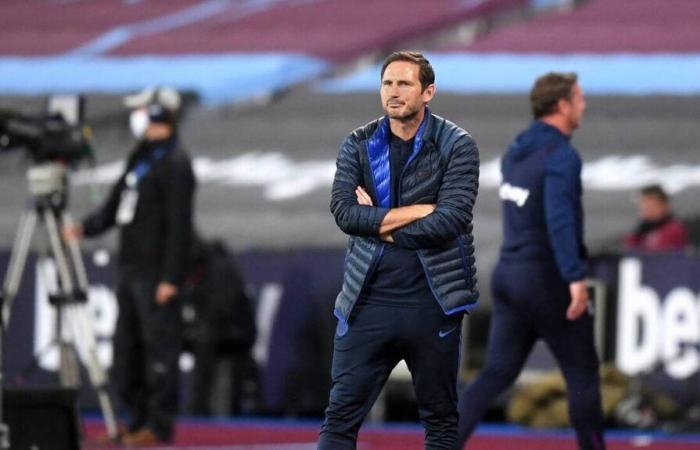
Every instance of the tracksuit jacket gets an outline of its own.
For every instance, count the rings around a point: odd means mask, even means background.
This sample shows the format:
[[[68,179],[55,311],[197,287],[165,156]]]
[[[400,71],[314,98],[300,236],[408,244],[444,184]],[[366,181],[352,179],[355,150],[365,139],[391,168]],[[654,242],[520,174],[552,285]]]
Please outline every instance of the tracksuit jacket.
[[[520,261],[533,260],[555,262],[562,278],[569,282],[582,280],[586,275],[585,261],[587,254],[583,241],[583,221],[581,172],[582,162],[569,137],[561,133],[558,129],[535,119],[530,126],[517,137],[504,156],[502,162],[503,179],[499,194],[503,201],[504,227],[504,240],[501,251],[501,259]]]

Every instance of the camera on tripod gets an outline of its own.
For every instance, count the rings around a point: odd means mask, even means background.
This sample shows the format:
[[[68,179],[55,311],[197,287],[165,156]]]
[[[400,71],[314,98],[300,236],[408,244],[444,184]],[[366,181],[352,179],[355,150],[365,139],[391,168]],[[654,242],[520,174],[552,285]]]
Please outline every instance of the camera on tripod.
[[[10,110],[0,110],[0,151],[9,151],[22,148],[26,150],[32,163],[27,173],[30,193],[35,196],[44,196],[50,199],[51,203],[64,203],[67,183],[66,174],[67,168],[75,166],[84,160],[92,160],[93,156],[90,144],[90,128],[83,123],[84,113],[84,98],[77,95],[54,95],[47,99],[45,111],[39,115],[29,115]]]
[[[57,310],[56,336],[60,352],[61,366],[60,376],[62,386],[78,387],[79,377],[76,354],[86,367],[90,380],[96,390],[110,438],[117,438],[116,421],[107,389],[108,377],[98,361],[92,324],[86,306],[89,284],[78,241],[64,241],[61,236],[62,227],[73,223],[67,208],[68,184],[67,170],[84,160],[92,159],[92,151],[89,143],[90,129],[83,124],[84,102],[81,96],[62,95],[48,97],[44,114],[37,116],[23,115],[12,111],[0,110],[0,150],[26,149],[31,161],[27,176],[32,201],[21,215],[0,297],[0,450],[10,449],[10,428],[3,422],[2,407],[2,373],[3,335],[8,323],[14,299],[18,292],[35,228],[39,226],[45,229],[49,245],[49,254],[57,266],[57,291],[51,295],[52,304]]]

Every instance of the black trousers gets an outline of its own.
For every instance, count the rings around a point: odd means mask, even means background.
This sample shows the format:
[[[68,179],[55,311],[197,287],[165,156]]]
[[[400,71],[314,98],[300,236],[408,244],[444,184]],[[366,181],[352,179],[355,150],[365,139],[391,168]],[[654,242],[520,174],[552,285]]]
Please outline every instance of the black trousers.
[[[180,302],[177,297],[173,298],[165,305],[158,305],[155,299],[158,277],[131,273],[123,270],[117,289],[119,311],[114,339],[113,376],[118,394],[122,403],[128,410],[130,417],[129,429],[133,431],[145,426],[151,429],[160,439],[171,440],[178,407],[179,358],[182,345],[182,320]]]
[[[336,332],[332,369],[332,384],[329,403],[318,443],[318,450],[343,450],[356,448],[357,435],[361,424],[373,405],[392,370],[404,358],[411,373],[419,409],[420,419],[426,430],[425,449],[453,449],[457,438],[457,400],[456,385],[459,361],[459,347],[461,331],[462,315],[446,316],[434,299],[426,299],[424,306],[412,308],[363,303],[355,307],[346,333],[340,337]]]
[[[574,322],[566,319],[566,311],[570,301],[568,284],[560,278],[556,266],[550,263],[501,261],[496,267],[492,280],[494,299],[486,361],[486,365],[475,381],[470,384],[460,396],[459,442],[458,449],[468,440],[490,403],[515,381],[537,339],[543,339],[554,355],[566,381],[570,420],[576,432],[579,448],[587,450],[604,450],[598,360],[594,344],[592,317],[586,313]]]

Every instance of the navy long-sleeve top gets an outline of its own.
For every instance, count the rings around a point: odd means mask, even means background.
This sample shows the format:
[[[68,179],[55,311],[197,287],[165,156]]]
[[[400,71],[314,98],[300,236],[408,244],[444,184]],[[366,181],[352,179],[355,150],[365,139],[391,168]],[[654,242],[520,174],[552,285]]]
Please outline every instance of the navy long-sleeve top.
[[[503,179],[499,192],[503,207],[504,240],[501,251],[501,258],[508,260],[550,260],[555,262],[561,276],[569,282],[581,280],[586,276],[586,251],[584,243],[581,172],[582,164],[579,154],[570,143],[570,138],[556,128],[536,119],[529,128],[518,135],[502,159],[501,167]]]

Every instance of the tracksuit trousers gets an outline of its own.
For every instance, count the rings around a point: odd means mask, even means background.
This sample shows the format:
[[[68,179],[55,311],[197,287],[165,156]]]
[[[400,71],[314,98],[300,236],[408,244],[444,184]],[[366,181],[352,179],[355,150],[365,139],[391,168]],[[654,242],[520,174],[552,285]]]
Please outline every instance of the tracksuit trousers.
[[[356,448],[357,436],[361,424],[373,405],[392,370],[404,358],[411,373],[419,410],[419,417],[426,431],[425,450],[454,449],[457,437],[457,397],[456,386],[458,369],[462,314],[447,316],[433,299],[426,299],[426,303],[416,307],[399,307],[392,305],[358,302],[353,311],[347,331],[341,336],[336,331],[332,370],[332,384],[329,403],[318,443],[318,450],[348,450]]]
[[[495,269],[492,280],[494,298],[487,353],[486,365],[475,381],[470,384],[460,396],[459,407],[459,443],[456,448],[461,450],[492,401],[514,383],[537,339],[543,339],[553,353],[566,381],[570,421],[577,435],[579,448],[583,450],[601,450],[605,448],[603,437],[603,425],[598,368],[599,364],[594,344],[592,316],[587,313],[575,321],[566,320],[566,311],[570,301],[568,285],[559,275],[554,263],[526,261],[501,261]]]

